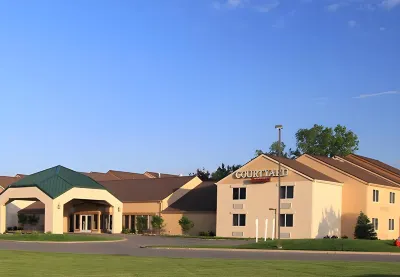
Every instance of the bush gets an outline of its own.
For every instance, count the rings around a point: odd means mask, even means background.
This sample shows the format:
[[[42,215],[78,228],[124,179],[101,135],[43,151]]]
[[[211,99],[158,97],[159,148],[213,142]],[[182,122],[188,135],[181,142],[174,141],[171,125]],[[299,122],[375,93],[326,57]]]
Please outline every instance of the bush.
[[[344,239],[348,239],[348,237],[349,236],[345,235],[340,238]]]
[[[161,216],[155,215],[152,217],[151,224],[152,226],[154,230],[155,230],[160,234],[162,230],[165,226],[164,225],[164,220]]]
[[[136,225],[137,231],[139,234],[143,234],[143,232],[144,232],[147,225],[147,217],[143,216],[137,216],[136,219]]]
[[[7,227],[7,231],[12,231],[13,229],[13,227]]]
[[[129,234],[130,233],[130,229],[126,228],[123,228],[122,231],[123,234]]]
[[[130,233],[136,234],[136,232],[135,228],[131,228],[133,229],[130,229]]]
[[[213,231],[209,231],[209,236],[211,237],[215,237],[216,235]]]
[[[184,216],[182,216],[182,218],[178,221],[180,222],[178,222],[181,227],[183,233],[185,234],[189,233],[187,232],[194,227],[194,223],[188,218]]]
[[[18,230],[22,231],[23,229],[22,225],[21,227],[17,227],[17,231]]]
[[[17,228],[19,227],[15,226],[13,227],[13,231],[15,231],[19,229]]]
[[[52,232],[50,231],[48,231],[44,234],[52,234]]]
[[[323,237],[325,239],[330,239],[330,236],[328,235]]]
[[[366,239],[375,240],[377,239],[377,235],[374,229],[374,227],[369,218],[362,212],[361,211],[358,217],[357,222],[355,227],[354,236],[357,239]]]
[[[208,232],[199,232],[199,236],[209,236]]]

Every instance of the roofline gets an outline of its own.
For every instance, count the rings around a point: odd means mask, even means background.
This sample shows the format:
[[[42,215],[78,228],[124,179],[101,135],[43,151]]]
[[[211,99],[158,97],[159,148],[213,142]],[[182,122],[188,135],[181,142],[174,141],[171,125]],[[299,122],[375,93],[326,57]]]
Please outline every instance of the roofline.
[[[369,183],[366,185],[374,187],[378,187],[387,188],[385,189],[391,188],[396,190],[396,189],[400,190],[400,186],[397,187],[393,186],[393,187],[385,185],[378,184],[374,183]]]
[[[335,158],[339,159],[345,162],[349,163],[362,169],[365,170],[370,173],[381,178],[386,180],[387,181],[395,184],[400,186],[400,182],[397,182],[389,179],[368,169],[354,163],[344,158],[339,156],[335,156]],[[376,167],[374,164],[369,163],[371,166]]]
[[[339,186],[343,186],[345,184],[342,182],[335,182],[322,180],[316,179],[313,181],[315,182],[323,183],[327,184]]]
[[[323,161],[315,157],[308,154],[304,154],[301,156],[305,156],[313,160],[323,164],[330,168],[331,168],[343,174],[351,177],[356,179],[361,182],[365,184],[368,184],[368,182],[361,179],[357,177],[342,170],[338,169],[338,168],[326,163]]]
[[[369,164],[374,167],[377,167],[382,170],[395,175],[398,176],[400,175],[396,172],[393,172],[393,171],[380,166],[368,160],[369,159],[375,160],[376,159],[374,159],[355,154],[351,153],[353,154],[349,154],[348,156],[350,155],[354,157],[359,160],[361,160]],[[384,162],[377,160],[375,161],[377,161],[381,163],[385,164]],[[388,165],[388,166],[393,167],[393,166]],[[369,158],[367,159],[365,158]]]
[[[296,173],[302,176],[311,181],[317,180],[313,178],[292,168],[284,163],[278,161],[264,154],[259,155],[264,157],[279,164],[280,163],[284,165],[288,168],[295,172]],[[308,165],[302,164],[306,166]],[[328,175],[327,177],[329,177]]]
[[[12,187],[8,186],[6,189],[1,192],[0,191],[0,195],[2,194],[10,188],[18,189],[21,188],[31,187],[35,187],[37,188],[50,198],[54,200],[55,199],[58,197],[58,196],[54,198],[50,196],[50,195],[39,187],[38,186],[37,184],[33,184],[31,185],[23,185],[16,187]],[[38,201],[40,201],[39,199]]]
[[[162,211],[161,210],[161,214],[166,213],[166,214],[183,213],[183,214],[188,213],[197,213],[195,214],[203,213],[212,214],[216,214],[216,211],[194,211],[178,210],[168,210],[169,206],[168,208]]]

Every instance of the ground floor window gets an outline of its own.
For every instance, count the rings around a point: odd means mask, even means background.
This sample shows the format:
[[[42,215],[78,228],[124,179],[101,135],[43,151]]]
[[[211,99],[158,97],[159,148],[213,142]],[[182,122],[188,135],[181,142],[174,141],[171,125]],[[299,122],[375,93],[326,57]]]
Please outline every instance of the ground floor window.
[[[280,226],[283,227],[293,227],[293,214],[280,214]]]
[[[80,214],[76,214],[75,217],[75,229],[80,229]]]
[[[378,230],[379,225],[378,218],[372,218],[372,223],[374,227],[375,230]]]
[[[233,226],[246,226],[246,215],[244,214],[233,214]]]
[[[98,220],[99,216],[100,215],[96,214],[94,216],[94,229],[96,229],[97,231],[98,227]]]
[[[129,222],[130,216],[126,215],[124,215],[124,219],[123,223],[124,221],[124,226],[122,226],[126,229],[130,228],[129,227]]]
[[[394,230],[394,219],[389,219],[389,230]]]

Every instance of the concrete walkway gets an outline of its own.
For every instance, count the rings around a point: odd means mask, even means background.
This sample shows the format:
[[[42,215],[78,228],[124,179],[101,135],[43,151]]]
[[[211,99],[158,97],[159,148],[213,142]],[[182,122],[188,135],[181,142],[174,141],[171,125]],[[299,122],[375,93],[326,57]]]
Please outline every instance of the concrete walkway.
[[[4,241],[0,241],[0,250],[18,250],[48,252],[80,253],[93,254],[108,254],[130,256],[161,257],[186,258],[213,258],[236,259],[275,260],[321,261],[326,260],[349,261],[371,261],[400,262],[400,255],[380,254],[341,253],[337,254],[328,252],[294,251],[268,251],[246,250],[242,251],[238,250],[204,249],[199,250],[183,249],[170,249],[140,248],[144,246],[157,245],[173,245],[177,246],[192,245],[236,245],[248,243],[248,241],[232,240],[209,240],[182,238],[160,237],[136,236],[126,236],[127,240],[125,241],[101,243],[81,243],[77,244],[55,243],[43,243]]]

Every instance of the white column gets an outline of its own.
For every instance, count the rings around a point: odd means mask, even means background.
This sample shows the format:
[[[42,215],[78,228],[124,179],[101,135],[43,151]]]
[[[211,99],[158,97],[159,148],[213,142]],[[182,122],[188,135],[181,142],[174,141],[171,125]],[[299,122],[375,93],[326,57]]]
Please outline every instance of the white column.
[[[6,230],[6,206],[4,204],[0,204],[0,234],[3,234]]]
[[[258,236],[259,238],[258,229],[258,220],[259,222],[258,217],[255,222],[256,228],[256,243],[258,243]]]
[[[274,240],[275,234],[275,219],[276,218],[272,219],[272,237],[271,235],[272,240]]]
[[[265,228],[264,237],[264,241],[268,240],[267,239],[268,224],[268,218],[266,218],[265,221]]]

